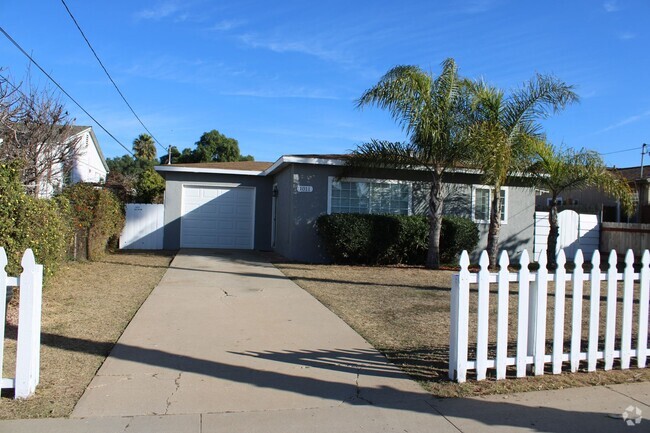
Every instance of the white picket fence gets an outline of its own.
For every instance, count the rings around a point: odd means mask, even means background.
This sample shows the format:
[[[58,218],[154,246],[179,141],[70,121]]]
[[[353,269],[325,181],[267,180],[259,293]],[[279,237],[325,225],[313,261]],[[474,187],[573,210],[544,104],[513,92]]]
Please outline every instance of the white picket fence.
[[[2,378],[0,382],[0,389],[14,388],[14,399],[26,398],[33,394],[39,382],[40,356],[40,341],[43,269],[42,265],[36,264],[34,255],[31,249],[26,250],[22,258],[21,264],[23,271],[19,277],[8,277],[5,268],[7,264],[7,258],[4,248],[0,247],[0,314],[3,324],[0,328],[0,372],[4,363],[4,342],[6,323],[6,292],[8,286],[20,287],[18,327],[18,333],[16,347],[16,365],[14,378]]]
[[[635,273],[633,268],[634,256],[630,249],[626,254],[624,272],[617,272],[617,254],[612,250],[609,256],[607,273],[600,270],[600,253],[596,249],[591,260],[592,268],[589,273],[584,273],[582,251],[578,250],[575,257],[575,269],[572,274],[565,271],[566,254],[561,250],[557,257],[558,268],[553,274],[547,271],[546,253],[542,250],[538,257],[539,271],[529,271],[529,255],[524,249],[520,261],[521,269],[516,273],[508,272],[509,258],[504,251],[500,257],[498,273],[488,271],[488,257],[485,251],[481,255],[479,273],[470,273],[468,253],[463,252],[460,259],[461,271],[453,276],[451,299],[451,318],[449,378],[461,382],[466,381],[468,370],[475,370],[477,380],[486,379],[487,369],[496,369],[496,379],[505,379],[507,366],[516,366],[516,377],[524,377],[529,369],[536,375],[544,374],[545,363],[552,363],[552,374],[561,374],[563,363],[568,362],[570,371],[576,372],[581,361],[587,361],[587,371],[595,371],[598,361],[604,359],[604,370],[612,370],[615,359],[620,359],[620,368],[625,369],[630,367],[632,357],[636,357],[636,363],[639,368],[645,368],[648,354],[648,312],[650,297],[650,254],[648,250],[643,253],[640,273]],[[469,333],[470,285],[478,286],[478,299],[475,359],[468,359]],[[508,354],[508,340],[510,283],[518,283],[517,319],[515,350]],[[490,320],[490,285],[497,286],[496,352],[494,357],[489,357],[488,334]],[[548,282],[555,282],[553,323],[550,342],[553,346],[547,351],[547,324]],[[565,339],[565,300],[567,281],[572,289],[572,306],[569,314],[571,324],[568,353],[564,353]],[[605,335],[600,347],[599,330],[601,319],[601,284],[606,281],[606,302],[602,317],[605,321]],[[583,331],[583,289],[586,282],[589,290],[589,317],[588,324]],[[622,281],[622,321],[617,323],[618,282]],[[638,299],[637,318],[633,319],[635,283],[638,282]],[[637,346],[632,348],[633,320],[638,322]],[[581,349],[581,338],[587,336],[586,352]],[[616,347],[616,330],[620,328],[620,344]]]

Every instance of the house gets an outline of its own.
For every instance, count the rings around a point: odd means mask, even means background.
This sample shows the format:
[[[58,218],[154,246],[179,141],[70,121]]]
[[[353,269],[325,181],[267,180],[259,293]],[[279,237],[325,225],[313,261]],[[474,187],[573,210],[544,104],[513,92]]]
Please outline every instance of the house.
[[[603,222],[635,222],[650,223],[650,166],[645,166],[642,171],[640,166],[634,167],[618,168],[614,167],[610,169],[626,179],[634,193],[634,197],[638,204],[637,212],[632,215],[626,215],[617,200],[596,188],[586,188],[579,190],[568,190],[558,199],[559,211],[570,209],[582,214],[598,214]],[[547,211],[550,203],[550,197],[548,193],[543,192],[536,198],[536,210],[541,211]]]
[[[50,197],[60,190],[66,182],[73,183],[85,182],[94,183],[103,183],[106,179],[109,170],[107,163],[99,145],[99,142],[91,126],[75,126],[70,126],[70,133],[67,139],[69,141],[78,141],[78,152],[71,164],[71,171],[67,174],[68,180],[64,179],[64,171],[62,167],[52,167],[42,180],[39,189],[39,196],[45,198]]]
[[[228,248],[272,250],[290,259],[313,262],[328,261],[315,228],[315,221],[322,214],[343,212],[368,213],[425,214],[427,209],[429,174],[423,170],[375,170],[341,178],[344,164],[343,155],[286,155],[273,162],[243,161],[239,162],[180,164],[157,166],[156,170],[166,179],[164,230],[164,248]],[[448,195],[445,203],[446,213],[467,216],[478,223],[481,235],[479,250],[486,247],[490,201],[490,189],[482,184],[480,173],[475,170],[458,168],[449,171],[446,178]],[[512,252],[532,249],[535,197],[534,188],[515,182],[503,188],[504,205],[502,215],[501,246]]]

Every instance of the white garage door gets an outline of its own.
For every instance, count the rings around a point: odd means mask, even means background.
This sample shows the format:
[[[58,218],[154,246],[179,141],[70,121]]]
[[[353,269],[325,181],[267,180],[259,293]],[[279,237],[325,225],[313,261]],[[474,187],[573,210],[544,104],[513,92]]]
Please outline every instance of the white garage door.
[[[218,248],[253,249],[254,229],[254,209],[255,189],[247,187],[226,187],[184,186],[183,191],[181,225],[181,247],[192,248]]]

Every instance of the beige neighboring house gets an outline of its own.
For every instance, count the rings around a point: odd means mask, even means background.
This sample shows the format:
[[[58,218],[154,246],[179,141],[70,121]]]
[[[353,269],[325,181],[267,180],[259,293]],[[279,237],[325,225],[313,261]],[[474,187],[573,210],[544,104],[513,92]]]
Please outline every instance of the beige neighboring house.
[[[108,166],[100,147],[99,142],[91,126],[77,126],[73,126],[69,140],[79,140],[79,152],[72,164],[72,168],[68,178],[70,183],[88,182],[91,183],[103,183],[106,179],[108,172]],[[45,198],[51,197],[62,188],[65,182],[60,169],[58,170],[52,170],[52,176],[46,176],[39,189],[39,196]]]

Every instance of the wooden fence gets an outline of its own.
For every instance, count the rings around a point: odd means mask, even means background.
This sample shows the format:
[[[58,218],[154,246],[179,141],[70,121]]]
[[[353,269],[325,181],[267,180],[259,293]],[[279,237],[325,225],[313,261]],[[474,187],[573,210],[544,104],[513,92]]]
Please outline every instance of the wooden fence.
[[[15,378],[2,378],[0,382],[0,389],[14,388],[14,399],[26,398],[33,394],[39,382],[40,356],[40,341],[43,267],[35,262],[34,254],[31,249],[27,249],[22,258],[21,264],[23,271],[19,277],[8,277],[5,270],[7,263],[7,258],[4,248],[0,247],[0,316],[4,323],[0,328],[0,371],[4,365],[4,342],[6,323],[6,292],[8,286],[20,287],[18,330],[16,349]]]
[[[547,272],[546,253],[542,250],[538,257],[539,271],[529,271],[529,254],[524,250],[520,260],[520,269],[517,273],[509,272],[509,257],[504,251],[499,260],[500,271],[492,274],[488,269],[488,257],[486,251],[481,254],[479,273],[470,273],[468,253],[463,252],[460,259],[461,271],[453,276],[451,299],[450,361],[449,378],[461,382],[466,381],[468,370],[475,370],[477,380],[486,379],[487,369],[495,369],[496,379],[506,378],[507,367],[512,366],[515,377],[524,377],[530,370],[536,375],[544,374],[545,364],[552,363],[552,374],[561,374],[563,363],[568,362],[567,368],[574,373],[578,369],[581,361],[586,361],[587,371],[594,371],[599,360],[604,360],[604,370],[612,370],[615,358],[619,360],[621,369],[628,369],[634,357],[639,368],[645,367],[648,354],[648,311],[650,296],[650,253],[645,249],[638,274],[634,269],[634,255],[630,249],[625,256],[625,266],[622,273],[617,272],[617,253],[611,250],[608,262],[608,269],[604,274],[600,269],[600,255],[597,250],[593,253],[590,272],[583,271],[583,252],[578,250],[574,259],[575,268],[572,274],[565,270],[566,259],[563,250],[557,255],[558,269],[553,273]],[[470,288],[477,287],[477,310],[476,341],[474,359],[468,360],[470,315]],[[489,352],[490,286],[496,284],[496,349]],[[509,304],[511,282],[519,286],[512,296],[517,298],[516,327],[509,351]],[[551,330],[547,332],[547,311],[549,299],[549,281],[554,283]],[[584,283],[588,283],[588,319],[583,321]],[[571,310],[565,314],[567,281],[571,289]],[[601,282],[606,283],[606,302],[601,316]],[[617,324],[617,302],[622,291],[622,321]],[[632,348],[633,320],[637,323],[636,345]],[[604,337],[598,334],[604,318]],[[616,347],[617,329],[620,329],[620,341]],[[565,319],[570,325],[565,339]],[[636,284],[638,307],[634,309]],[[584,348],[581,343],[584,336],[587,341]],[[636,309],[637,318],[632,317]],[[551,338],[547,343],[547,333]],[[623,288],[618,287],[621,280]]]
[[[578,249],[582,250],[583,258],[590,260],[594,251],[599,249],[600,225],[597,215],[587,214],[579,214],[572,210],[564,210],[558,214],[559,237],[557,243],[557,253],[560,249],[564,249],[567,260],[573,260]],[[534,246],[533,251],[536,256],[540,251],[547,250],[548,240],[548,236],[550,231],[549,216],[548,212],[535,212],[534,237]]]

